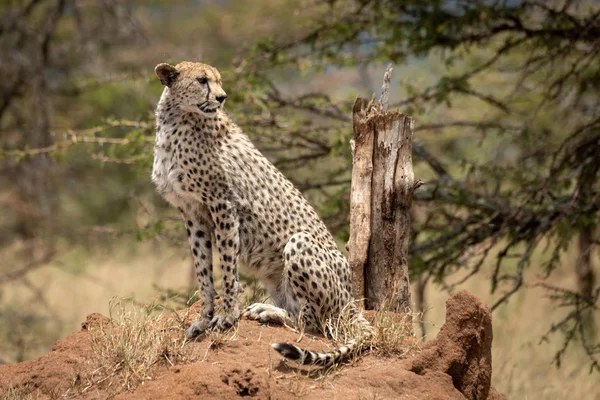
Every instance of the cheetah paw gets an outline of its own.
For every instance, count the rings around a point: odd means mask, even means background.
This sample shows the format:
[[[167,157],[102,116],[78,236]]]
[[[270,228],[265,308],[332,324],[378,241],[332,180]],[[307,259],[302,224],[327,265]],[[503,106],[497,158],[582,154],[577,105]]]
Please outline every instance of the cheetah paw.
[[[239,312],[237,318],[235,314],[221,315],[214,316],[213,319],[203,318],[192,323],[185,333],[187,340],[191,341],[195,339],[201,335],[206,331],[210,329],[215,330],[225,330],[232,327],[239,319]]]
[[[203,334],[207,330],[211,327],[212,319],[204,318],[193,322],[187,330],[186,329],[185,335],[187,340],[192,340]]]
[[[254,303],[246,308],[242,316],[252,320],[257,320],[263,323],[273,323],[285,325],[290,322],[289,313],[285,310],[269,304],[259,303]]]
[[[229,314],[227,315],[218,315],[214,317],[211,321],[211,327],[216,330],[225,330],[234,326],[239,319],[240,318],[233,315]]]

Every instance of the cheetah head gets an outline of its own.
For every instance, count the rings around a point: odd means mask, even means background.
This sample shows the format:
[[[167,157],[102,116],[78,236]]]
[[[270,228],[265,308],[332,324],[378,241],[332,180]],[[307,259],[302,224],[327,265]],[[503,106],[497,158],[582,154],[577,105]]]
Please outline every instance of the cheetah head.
[[[212,115],[216,113],[218,109],[222,109],[227,96],[226,92],[222,89],[220,73],[213,67],[206,64],[193,62],[182,62],[174,66],[164,63],[158,64],[155,69],[155,72],[162,84],[169,88],[167,96],[172,96],[177,100],[176,103],[183,110],[189,112],[207,115]]]

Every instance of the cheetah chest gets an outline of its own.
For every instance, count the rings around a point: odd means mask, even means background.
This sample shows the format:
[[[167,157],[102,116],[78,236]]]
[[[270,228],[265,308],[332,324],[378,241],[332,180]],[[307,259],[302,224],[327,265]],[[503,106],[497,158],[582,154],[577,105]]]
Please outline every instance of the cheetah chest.
[[[177,182],[173,172],[177,170],[176,157],[173,149],[170,143],[166,140],[157,140],[154,150],[154,158],[152,174],[152,180],[156,187],[159,194],[167,201],[175,207],[183,207],[186,202],[177,192],[175,189]]]

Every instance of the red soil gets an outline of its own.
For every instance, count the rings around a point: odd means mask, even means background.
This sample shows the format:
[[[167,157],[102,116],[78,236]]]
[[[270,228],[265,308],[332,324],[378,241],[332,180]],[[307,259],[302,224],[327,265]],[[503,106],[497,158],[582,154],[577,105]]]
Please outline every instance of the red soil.
[[[413,351],[403,359],[366,354],[351,365],[338,369],[324,377],[309,373],[307,369],[296,369],[293,363],[287,363],[269,347],[271,343],[298,340],[298,335],[284,328],[263,326],[251,321],[240,320],[237,340],[226,341],[216,349],[210,349],[206,339],[188,345],[198,347],[204,359],[190,364],[156,365],[151,371],[151,379],[131,390],[122,386],[117,379],[107,380],[90,386],[86,385],[96,366],[93,361],[91,343],[92,335],[91,331],[109,320],[98,314],[90,315],[80,331],[57,342],[51,352],[37,359],[17,364],[0,366],[0,398],[56,398],[60,397],[94,399],[116,398],[121,399],[231,399],[248,396],[258,399],[326,398],[331,399],[503,399],[491,386],[491,353],[492,331],[490,310],[481,300],[465,291],[452,296],[447,302],[446,322],[436,338],[423,345],[421,351]],[[305,336],[300,344],[315,350],[324,350],[328,345],[323,339]]]

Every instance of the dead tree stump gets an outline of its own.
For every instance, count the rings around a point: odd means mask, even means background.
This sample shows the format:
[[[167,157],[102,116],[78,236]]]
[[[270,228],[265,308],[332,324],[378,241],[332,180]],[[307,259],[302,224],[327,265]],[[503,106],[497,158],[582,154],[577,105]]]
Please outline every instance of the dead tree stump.
[[[360,97],[356,99],[353,109],[354,138],[350,220],[349,261],[352,272],[354,298],[365,299],[365,308],[370,309],[383,309],[408,313],[411,309],[411,300],[408,270],[408,249],[410,233],[410,212],[415,185],[412,164],[412,150],[413,122],[412,118],[398,111],[387,111],[388,92],[391,67],[387,68],[382,95],[378,105],[372,100],[368,103]]]

